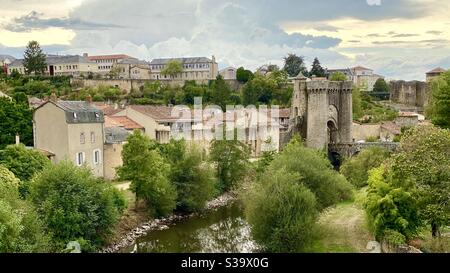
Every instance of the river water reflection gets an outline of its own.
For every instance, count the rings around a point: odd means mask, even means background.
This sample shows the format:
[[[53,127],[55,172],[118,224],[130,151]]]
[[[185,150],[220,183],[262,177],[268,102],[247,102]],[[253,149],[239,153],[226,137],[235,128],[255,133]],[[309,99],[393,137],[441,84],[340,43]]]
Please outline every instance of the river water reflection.
[[[244,218],[242,208],[239,204],[236,203],[231,205],[206,212],[201,215],[190,218],[172,225],[169,229],[158,231],[153,231],[138,239],[136,245],[124,250],[126,252],[130,252],[134,250],[139,253],[161,252],[166,253],[197,253],[201,252],[214,253],[247,253],[256,252],[258,248],[256,243],[252,239],[250,233],[250,227]]]

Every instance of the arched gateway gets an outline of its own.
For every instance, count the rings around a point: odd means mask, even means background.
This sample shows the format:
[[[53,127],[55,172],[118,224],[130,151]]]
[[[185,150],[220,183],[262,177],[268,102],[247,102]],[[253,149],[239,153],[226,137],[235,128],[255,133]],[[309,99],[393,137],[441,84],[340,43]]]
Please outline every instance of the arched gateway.
[[[298,132],[304,138],[308,147],[319,149],[328,149],[328,144],[345,143],[352,142],[352,82],[348,81],[342,82],[338,82],[323,80],[309,80],[300,73],[294,80],[294,91],[292,100],[291,121],[291,132]]]

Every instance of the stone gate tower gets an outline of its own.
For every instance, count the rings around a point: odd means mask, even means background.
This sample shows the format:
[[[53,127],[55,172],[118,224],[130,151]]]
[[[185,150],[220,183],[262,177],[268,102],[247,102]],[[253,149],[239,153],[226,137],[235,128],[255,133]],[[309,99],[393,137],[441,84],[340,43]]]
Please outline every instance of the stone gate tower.
[[[323,80],[309,80],[300,73],[294,80],[294,90],[292,99],[291,120],[291,132],[299,132],[302,138],[306,139],[306,145],[311,148],[322,149],[327,147],[329,143],[339,143],[352,142],[352,82],[348,81],[344,82],[338,82]]]

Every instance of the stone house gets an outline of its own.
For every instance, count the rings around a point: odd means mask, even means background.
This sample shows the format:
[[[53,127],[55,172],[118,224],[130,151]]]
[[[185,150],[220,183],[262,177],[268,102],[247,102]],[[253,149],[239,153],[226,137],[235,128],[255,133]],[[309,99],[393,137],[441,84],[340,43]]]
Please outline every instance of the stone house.
[[[78,166],[86,165],[92,170],[93,174],[100,177],[104,176],[103,154],[104,148],[104,116],[101,110],[96,108],[88,101],[65,101],[57,100],[53,93],[50,100],[38,107],[35,111],[33,116],[34,148],[48,152],[54,155],[51,160],[56,163],[66,159],[71,161]]]
[[[183,71],[177,75],[174,76],[172,80],[179,80],[183,81],[190,80],[195,80],[199,81],[212,80],[216,79],[218,72],[218,65],[216,61],[214,55],[211,59],[204,57],[175,58],[155,59],[150,62],[151,78],[155,80],[170,80],[170,75],[164,75],[161,73],[162,71],[170,61],[177,61],[181,63],[183,68]]]
[[[367,89],[364,91],[373,91],[374,86],[377,80],[380,79],[384,79],[384,77],[380,75],[374,74],[374,70],[360,66],[355,67],[351,68],[351,70],[354,76],[354,83],[358,86]]]
[[[145,61],[143,61],[133,58],[128,58],[120,60],[112,65],[113,68],[117,68],[119,71],[119,75],[117,76],[121,79],[150,79],[151,77],[151,72],[149,64]]]
[[[438,67],[426,73],[426,81],[427,83],[431,81],[435,78],[439,77],[441,74],[446,72],[447,70],[444,69],[440,67]]]

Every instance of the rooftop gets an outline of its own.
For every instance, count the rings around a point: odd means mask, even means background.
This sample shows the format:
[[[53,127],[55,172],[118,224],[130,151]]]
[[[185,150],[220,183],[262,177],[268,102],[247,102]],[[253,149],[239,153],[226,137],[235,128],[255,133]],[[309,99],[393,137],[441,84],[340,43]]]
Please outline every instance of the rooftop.
[[[77,55],[47,55],[46,57],[46,61],[47,65],[63,64],[84,63],[89,63],[90,61],[85,57]],[[23,59],[16,59],[9,65],[12,67],[23,66]]]
[[[373,70],[362,66],[357,66],[350,69],[355,70],[371,70],[371,71]]]
[[[127,138],[129,134],[129,131],[121,127],[108,127],[104,129],[105,135],[105,142],[106,144],[123,143]]]
[[[123,116],[105,116],[105,128],[117,127],[121,127],[127,130],[141,129],[145,128],[139,124],[131,119],[127,117]]]
[[[181,62],[182,64],[189,63],[205,63],[212,62],[212,60],[208,58],[204,57],[188,57],[186,58],[164,58],[154,59],[149,63],[152,65],[161,65],[166,64],[170,61],[175,60]]]
[[[60,100],[55,102],[50,100],[40,105],[36,110],[44,106],[49,103],[53,104],[64,111],[66,115],[66,122],[71,124],[76,123],[104,123],[104,116],[103,112],[92,105],[88,102],[84,101],[64,101]]]
[[[180,118],[175,116],[172,116],[172,112],[175,108],[174,107],[155,105],[130,105],[129,107],[134,110],[139,112],[152,118],[159,122],[171,122],[175,121],[180,120]],[[193,114],[191,113],[190,113],[192,118]]]
[[[96,60],[109,59],[124,59],[131,58],[133,57],[123,54],[114,54],[112,55],[104,55],[88,56],[87,58],[92,61]]]
[[[443,73],[447,71],[447,70],[444,69],[440,67],[436,68],[426,73],[426,74],[430,74]]]

